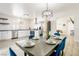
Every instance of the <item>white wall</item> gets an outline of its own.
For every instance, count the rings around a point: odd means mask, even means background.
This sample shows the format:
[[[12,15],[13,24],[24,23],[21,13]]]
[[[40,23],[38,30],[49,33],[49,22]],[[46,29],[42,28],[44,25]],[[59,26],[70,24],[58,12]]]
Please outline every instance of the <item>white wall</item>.
[[[79,17],[77,17],[75,21],[74,28],[75,26],[75,37],[74,35],[75,41],[79,42]]]
[[[56,29],[59,30],[60,30],[67,34],[68,30],[68,21],[67,23],[68,17],[64,17],[66,16],[62,17],[56,20]],[[65,24],[65,26],[62,25]]]

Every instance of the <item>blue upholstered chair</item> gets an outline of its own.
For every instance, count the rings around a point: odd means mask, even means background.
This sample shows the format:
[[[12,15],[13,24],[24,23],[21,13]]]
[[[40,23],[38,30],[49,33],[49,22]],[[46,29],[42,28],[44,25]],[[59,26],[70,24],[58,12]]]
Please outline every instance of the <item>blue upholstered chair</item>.
[[[59,32],[55,32],[54,35],[60,36],[60,33]]]
[[[60,56],[61,52],[60,47],[62,45],[58,45],[60,46],[57,46],[56,50],[54,50],[54,52],[49,56]]]
[[[55,49],[55,51],[49,56],[60,56],[61,53],[61,51],[63,56],[63,51],[65,47],[66,38],[68,37],[64,37],[64,38],[61,43],[59,43]]]
[[[64,37],[64,38],[60,44],[61,46],[60,48],[61,50],[63,56],[64,51],[63,51],[65,47],[65,44],[67,37]]]
[[[17,56],[15,52],[10,48],[9,49],[9,55],[12,56]]]
[[[0,55],[2,51],[2,48],[0,48]]]
[[[35,32],[34,31],[30,31],[30,34],[29,39],[31,39],[35,36]]]

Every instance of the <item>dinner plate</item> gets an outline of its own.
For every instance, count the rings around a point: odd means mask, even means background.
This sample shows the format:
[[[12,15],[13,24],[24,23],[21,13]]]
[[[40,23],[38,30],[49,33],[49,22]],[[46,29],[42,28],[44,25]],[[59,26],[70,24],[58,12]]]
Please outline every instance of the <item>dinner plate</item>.
[[[44,41],[48,44],[51,44],[52,45],[57,43],[54,41],[48,40]]]
[[[34,44],[36,43],[31,42],[33,43],[30,43],[30,45],[26,43],[24,46],[26,48],[30,48],[36,45]]]
[[[23,40],[25,41],[20,42],[22,41],[17,42],[20,46],[25,47],[31,48],[31,47],[35,46],[35,43],[31,41],[27,41]]]
[[[40,39],[36,37],[32,38],[35,40],[39,40]]]
[[[54,39],[61,40],[61,38],[59,37],[53,37]]]

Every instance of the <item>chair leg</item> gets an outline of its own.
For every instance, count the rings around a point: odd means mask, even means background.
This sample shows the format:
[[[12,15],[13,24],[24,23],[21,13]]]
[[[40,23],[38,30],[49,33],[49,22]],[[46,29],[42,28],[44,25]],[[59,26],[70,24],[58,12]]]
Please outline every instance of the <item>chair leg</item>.
[[[62,49],[62,53],[61,56],[64,56],[64,51]]]
[[[24,56],[27,56],[27,53],[24,52]]]

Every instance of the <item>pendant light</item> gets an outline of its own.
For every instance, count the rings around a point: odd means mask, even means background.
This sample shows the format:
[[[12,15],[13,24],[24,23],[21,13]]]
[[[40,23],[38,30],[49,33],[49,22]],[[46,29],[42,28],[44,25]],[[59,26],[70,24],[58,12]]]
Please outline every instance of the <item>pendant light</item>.
[[[52,17],[53,15],[53,11],[48,8],[48,2],[46,5],[46,11],[45,9],[42,13],[42,17]]]

